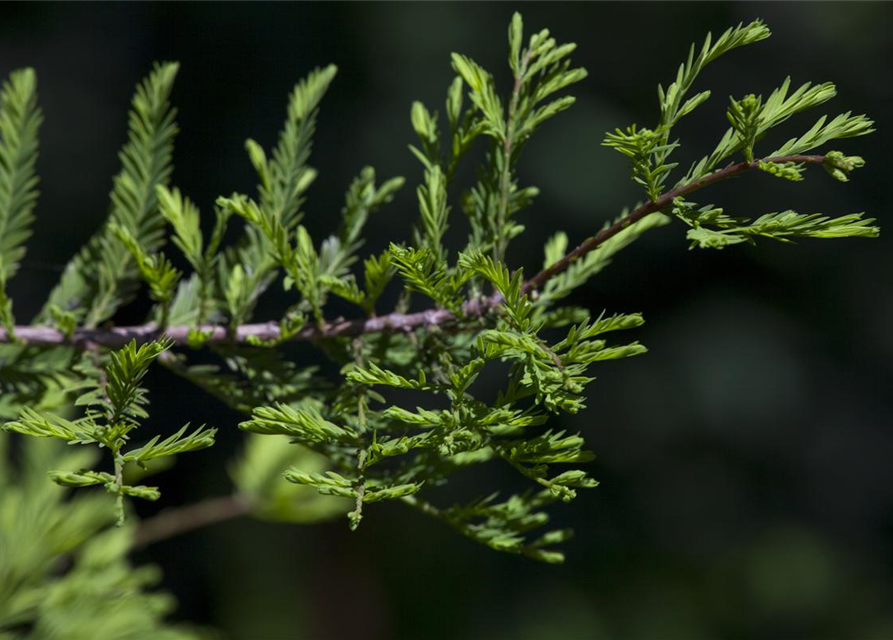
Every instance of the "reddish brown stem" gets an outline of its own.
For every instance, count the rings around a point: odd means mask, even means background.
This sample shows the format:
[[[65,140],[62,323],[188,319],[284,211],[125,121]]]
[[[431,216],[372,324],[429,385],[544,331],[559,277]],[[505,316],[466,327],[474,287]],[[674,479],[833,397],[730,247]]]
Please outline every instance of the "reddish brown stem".
[[[567,269],[571,264],[593,250],[618,233],[652,213],[660,211],[671,205],[674,199],[681,197],[704,187],[758,168],[760,159],[752,162],[743,162],[731,165],[721,170],[706,176],[677,189],[665,193],[656,200],[645,203],[620,220],[601,230],[549,267],[542,270],[526,282],[522,290],[526,293],[538,288],[551,278]],[[771,158],[761,161],[776,163],[790,162],[807,163],[822,163],[825,156],[815,155],[794,155]]]
[[[251,506],[249,501],[238,495],[229,495],[206,500],[186,506],[167,509],[155,516],[140,523],[134,542],[134,548],[141,548],[158,541],[168,539],[196,529],[244,516],[250,514]]]
[[[528,293],[540,287],[551,278],[567,269],[572,264],[632,224],[651,214],[669,207],[675,198],[682,197],[702,188],[758,168],[760,160],[734,164],[662,195],[656,200],[645,203],[620,220],[598,232],[552,265],[533,276],[523,285],[523,292]],[[296,341],[306,341],[380,333],[409,333],[418,328],[451,325],[459,320],[456,315],[446,309],[430,309],[410,314],[396,313],[365,319],[341,319],[306,328],[289,339]],[[153,323],[139,326],[102,328],[76,328],[70,337],[54,327],[42,326],[16,326],[14,336],[21,343],[46,346],[72,344],[84,348],[91,344],[119,347],[134,339],[140,343],[159,338],[163,334]],[[278,322],[239,325],[233,335],[226,327],[217,325],[202,325],[197,328],[208,335],[207,343],[246,343],[251,336],[263,340],[275,340],[281,336]],[[463,317],[468,318],[480,317],[499,302],[499,298],[495,296],[466,302],[463,308]],[[825,161],[823,155],[792,155],[770,158],[762,161],[775,163],[790,162],[820,164]],[[191,326],[170,326],[163,332],[177,344],[186,344]],[[12,342],[6,330],[0,327],[0,343]]]

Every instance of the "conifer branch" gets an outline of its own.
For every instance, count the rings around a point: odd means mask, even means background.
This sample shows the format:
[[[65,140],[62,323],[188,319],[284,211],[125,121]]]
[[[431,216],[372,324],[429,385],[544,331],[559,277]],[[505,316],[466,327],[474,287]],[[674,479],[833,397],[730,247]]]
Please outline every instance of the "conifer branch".
[[[812,164],[822,164],[826,157],[822,155],[793,155],[737,163],[703,177],[676,189],[666,192],[655,200],[647,202],[613,224],[603,229],[550,266],[542,270],[525,283],[522,292],[527,293],[538,288],[551,278],[567,269],[573,263],[625,229],[648,215],[668,208],[676,198],[683,197],[697,190],[735,176],[751,171],[760,169],[760,163],[779,164],[790,162]]]
[[[499,199],[497,211],[497,235],[499,239],[494,249],[494,259],[500,260],[504,259],[508,243],[505,233],[505,227],[510,195],[513,146],[516,132],[516,116],[521,92],[531,55],[531,50],[525,50],[522,55],[515,77],[507,114],[505,138],[503,144],[503,161],[499,189]]]
[[[826,160],[824,155],[790,155],[733,164],[676,189],[666,192],[654,201],[647,202],[613,224],[604,228],[550,266],[540,271],[524,284],[522,291],[527,293],[537,289],[550,279],[564,271],[572,264],[636,222],[651,214],[671,207],[674,200],[721,181],[752,171],[761,170],[760,163],[780,164],[786,163],[823,164]],[[189,332],[195,330],[196,326],[170,326],[163,332],[153,323],[135,326],[102,328],[76,328],[69,337],[61,330],[47,326],[16,326],[14,336],[23,343],[35,345],[59,345],[68,344],[85,348],[91,344],[113,347],[121,346],[133,340],[141,343],[153,340],[165,335],[178,345],[188,344]],[[408,333],[418,328],[451,325],[459,320],[454,312],[444,309],[430,309],[413,313],[393,313],[366,319],[340,319],[308,327],[289,337],[294,341],[309,341],[383,333]],[[208,336],[206,343],[246,344],[257,339],[264,341],[277,340],[281,337],[280,323],[272,322],[244,324],[231,331],[223,325],[199,325],[198,330]],[[466,301],[462,311],[465,319],[479,318],[499,303],[499,296]],[[0,328],[0,343],[12,341],[6,329]]]
[[[302,225],[304,195],[317,174],[308,164],[320,101],[335,76],[335,66],[314,70],[292,93],[279,144],[269,152],[250,139],[245,147],[260,181],[256,198],[238,193],[216,199],[214,228],[206,243],[199,208],[170,184],[175,112],[168,100],[177,64],[161,65],[137,88],[108,221],[70,265],[32,326],[17,327],[3,285],[20,260],[31,222],[37,123],[33,73],[14,75],[0,97],[0,344],[0,366],[0,416],[16,417],[0,430],[110,451],[115,474],[66,463],[48,474],[56,484],[73,488],[102,487],[116,497],[119,525],[124,518],[124,498],[160,499],[158,487],[128,485],[126,467],[152,471],[147,462],[213,446],[216,429],[188,425],[133,447],[136,431],[149,415],[144,376],[156,360],[248,417],[237,426],[251,434],[232,474],[232,494],[163,512],[138,527],[135,544],[140,546],[244,515],[277,521],[307,523],[344,515],[353,530],[368,513],[367,503],[402,500],[489,548],[551,563],[564,561],[558,546],[573,534],[569,529],[542,530],[549,520],[547,508],[599,483],[578,465],[594,459],[581,435],[545,428],[555,414],[583,411],[593,364],[645,354],[639,342],[617,343],[608,333],[642,326],[641,313],[592,316],[588,309],[556,304],[600,272],[619,251],[650,229],[678,219],[691,246],[715,249],[765,239],[876,237],[880,229],[860,212],[835,217],[787,210],[746,218],[689,200],[690,193],[753,170],[791,181],[803,181],[805,166],[818,164],[843,183],[865,160],[832,150],[813,156],[829,141],[871,134],[874,122],[852,112],[820,117],[810,129],[772,152],[754,150],[770,129],[836,95],[833,83],[792,85],[789,78],[768,96],[731,97],[726,113],[730,126],[711,153],[699,160],[674,184],[676,124],[710,97],[709,90],[688,96],[701,69],[728,51],[765,39],[771,33],[760,20],[736,26],[692,49],[670,85],[658,88],[660,119],[654,129],[635,125],[607,133],[602,143],[624,156],[648,199],[604,224],[569,253],[567,234],[558,230],[543,246],[543,269],[528,280],[503,262],[509,242],[525,230],[516,214],[530,207],[539,189],[517,184],[516,165],[527,140],[544,122],[574,105],[575,97],[560,93],[587,77],[586,69],[572,67],[573,43],[559,44],[546,28],[525,39],[523,20],[516,12],[509,27],[509,64],[515,84],[507,97],[497,94],[495,76],[464,54],[451,55],[456,77],[447,94],[450,145],[444,156],[436,112],[414,102],[410,120],[422,146],[410,148],[426,169],[418,194],[420,222],[410,244],[395,243],[364,261],[362,278],[350,267],[357,261],[366,222],[404,183],[399,177],[377,184],[374,170],[367,166],[349,186],[338,231],[319,242]],[[489,492],[454,506],[436,506],[418,495],[469,467],[490,462],[509,464],[531,485],[518,493]],[[460,198],[471,229],[467,244],[452,261],[444,241],[451,208],[447,187],[459,160],[478,136],[490,139],[477,183]],[[302,366],[274,347],[291,340],[313,341],[340,368],[337,389],[316,366]],[[278,279],[296,298],[278,321],[251,323],[259,297]],[[109,321],[143,282],[156,305],[143,325],[116,328]],[[505,383],[492,403],[476,396],[475,380],[494,361],[501,364]],[[393,313],[376,317],[375,303],[395,275],[404,289]],[[325,317],[331,295],[363,309],[365,318]],[[183,278],[163,250],[168,223],[172,241],[194,270]],[[380,386],[430,396],[432,408],[403,406]],[[208,344],[221,363],[190,362],[189,355],[167,351],[175,344],[195,351]],[[244,236],[233,245],[222,246],[230,220],[244,220]],[[430,309],[407,314],[412,293],[428,297]],[[554,342],[551,330],[563,327],[567,335]],[[70,406],[67,393],[86,390]],[[73,407],[84,407],[81,417],[68,419]],[[472,106],[462,108],[464,90]]]

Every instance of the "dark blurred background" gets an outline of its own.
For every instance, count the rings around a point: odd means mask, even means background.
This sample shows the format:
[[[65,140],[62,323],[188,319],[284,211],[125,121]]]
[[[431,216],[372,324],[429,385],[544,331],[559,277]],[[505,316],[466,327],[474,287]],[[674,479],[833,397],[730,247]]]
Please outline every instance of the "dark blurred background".
[[[577,528],[564,566],[547,566],[491,552],[400,506],[371,509],[359,532],[350,534],[345,520],[304,527],[238,521],[154,545],[137,559],[160,564],[180,606],[177,617],[216,627],[231,639],[344,638],[668,639],[673,638],[893,638],[893,426],[890,422],[893,301],[891,235],[875,240],[810,241],[731,248],[722,252],[688,251],[682,227],[673,224],[643,237],[573,300],[598,311],[644,311],[648,324],[636,336],[652,350],[644,357],[601,366],[586,411],[560,425],[583,433],[598,456],[590,469],[602,485],[555,512],[557,522]],[[768,41],[730,54],[703,73],[697,87],[713,89],[713,98],[680,126],[683,164],[710,151],[727,125],[724,114],[728,94],[768,93],[790,73],[794,82],[835,80],[840,96],[819,111],[798,117],[762,149],[805,130],[823,112],[862,111],[877,119],[877,134],[831,146],[867,157],[868,165],[844,186],[812,168],[806,183],[794,184],[755,174],[698,196],[745,217],[786,208],[836,215],[865,210],[886,226],[890,208],[893,5],[880,3],[740,3],[210,4],[3,4],[0,8],[0,73],[28,64],[37,68],[43,114],[38,220],[25,265],[11,287],[20,320],[36,312],[63,265],[103,220],[132,88],[157,59],[183,63],[174,94],[180,125],[174,182],[209,213],[216,195],[253,191],[256,179],[242,147],[246,137],[273,144],[292,85],[315,66],[336,62],[341,73],[324,101],[312,162],[321,175],[311,190],[305,223],[317,239],[334,229],[346,185],[366,163],[382,176],[406,175],[410,186],[370,225],[368,252],[408,237],[421,169],[405,147],[413,138],[408,111],[414,98],[441,110],[451,73],[449,52],[462,51],[496,72],[501,88],[508,89],[506,28],[513,10],[522,10],[528,32],[548,26],[559,40],[579,43],[575,61],[589,70],[589,79],[574,89],[578,105],[543,128],[522,158],[521,183],[538,185],[543,193],[522,217],[529,231],[510,251],[511,266],[539,267],[543,239],[559,228],[578,241],[640,197],[621,156],[599,146],[605,130],[657,121],[656,84],[670,82],[690,43],[761,16],[776,34]],[[152,375],[153,426],[161,431],[190,419],[222,427],[221,443],[158,477],[168,506],[227,491],[226,463],[239,448],[238,415],[162,371]],[[453,235],[458,249],[465,232],[462,213],[454,206]],[[139,322],[147,308],[138,304],[118,317],[121,322]],[[503,480],[498,474],[481,478],[483,494]]]

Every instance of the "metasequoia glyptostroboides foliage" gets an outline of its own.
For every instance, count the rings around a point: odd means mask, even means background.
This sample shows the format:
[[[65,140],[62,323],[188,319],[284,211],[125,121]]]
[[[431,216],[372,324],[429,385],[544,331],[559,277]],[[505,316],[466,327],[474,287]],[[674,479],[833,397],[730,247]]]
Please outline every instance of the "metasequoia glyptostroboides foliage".
[[[410,121],[419,141],[410,149],[419,162],[418,219],[408,234],[373,252],[363,245],[364,227],[404,184],[404,178],[381,179],[367,166],[348,187],[339,227],[321,241],[302,227],[303,202],[318,173],[308,164],[320,104],[337,74],[333,65],[313,71],[293,89],[278,144],[270,150],[249,139],[245,149],[259,181],[256,193],[222,195],[205,214],[171,183],[176,111],[168,103],[178,65],[161,63],[137,86],[108,219],[71,261],[32,324],[17,324],[5,284],[16,275],[35,216],[37,136],[41,121],[33,70],[13,71],[0,96],[0,337],[0,408],[6,431],[64,441],[103,452],[73,466],[67,457],[48,470],[52,481],[67,487],[102,487],[113,496],[117,522],[124,522],[130,499],[158,500],[159,490],[138,480],[159,468],[158,460],[214,445],[215,428],[187,426],[149,439],[138,437],[149,407],[142,380],[152,363],[161,364],[246,415],[239,428],[252,434],[233,473],[234,495],[156,517],[138,526],[138,544],[233,515],[250,514],[275,520],[308,521],[345,514],[355,529],[375,502],[399,501],[486,546],[548,562],[560,562],[569,530],[548,530],[546,508],[597,484],[583,465],[593,458],[580,435],[550,428],[552,415],[582,411],[592,371],[604,361],[643,354],[646,347],[622,337],[643,323],[641,314],[594,311],[564,304],[568,295],[607,266],[616,253],[652,228],[673,223],[684,230],[691,247],[720,248],[767,239],[875,237],[879,230],[860,214],[833,216],[782,210],[751,218],[694,200],[696,193],[728,178],[803,180],[814,164],[843,183],[864,160],[825,148],[833,141],[869,134],[873,123],[863,115],[825,116],[775,149],[762,140],[772,128],[835,97],[832,83],[794,85],[789,78],[768,96],[732,97],[725,112],[730,126],[713,149],[686,169],[677,166],[674,127],[711,97],[694,89],[700,71],[722,55],[770,36],[762,21],[737,26],[691,50],[670,85],[659,87],[657,123],[609,131],[602,143],[626,157],[644,200],[570,248],[568,236],[558,230],[545,244],[542,264],[508,264],[507,253],[539,191],[519,182],[516,170],[525,145],[543,124],[575,103],[568,91],[588,75],[570,61],[576,45],[559,43],[545,30],[525,38],[519,14],[509,27],[510,92],[500,96],[493,75],[464,54],[451,56],[455,75],[441,113],[413,103]],[[439,504],[433,489],[481,464],[508,464],[529,487],[517,494],[493,486],[450,506]],[[281,344],[308,340],[341,368],[335,380],[285,358]],[[144,325],[114,326],[115,313],[143,288],[155,304]],[[487,150],[473,185],[455,185],[456,168],[478,144]],[[276,291],[292,303],[282,318],[255,319],[257,300]],[[448,225],[465,225],[468,241],[461,249],[443,244]],[[495,370],[504,378],[497,394],[482,394],[475,381]],[[333,317],[328,303],[337,297],[354,306],[353,318]],[[400,291],[396,308],[382,309],[381,296],[389,286]],[[182,254],[187,273],[171,263],[172,251]],[[226,244],[228,228],[239,227],[238,240]],[[191,356],[204,349],[200,365]]]

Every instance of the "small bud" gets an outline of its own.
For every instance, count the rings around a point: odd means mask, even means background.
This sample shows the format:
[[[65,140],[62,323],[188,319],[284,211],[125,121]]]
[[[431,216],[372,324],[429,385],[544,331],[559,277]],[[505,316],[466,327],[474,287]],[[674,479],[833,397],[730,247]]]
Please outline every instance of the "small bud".
[[[433,116],[421,102],[416,101],[412,104],[411,113],[411,123],[416,133],[424,144],[431,144],[435,143],[437,138],[436,121],[436,116]]]
[[[792,181],[801,181],[804,179],[802,173],[803,163],[787,162],[780,163],[778,162],[765,162],[761,160],[758,163],[758,168],[763,171],[780,178],[786,179]]]
[[[845,156],[841,151],[829,151],[825,156],[823,166],[828,173],[834,178],[842,182],[847,182],[849,178],[848,174],[855,169],[865,166],[865,160],[859,156]]]

